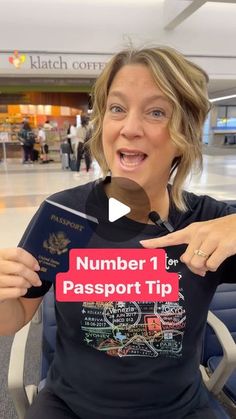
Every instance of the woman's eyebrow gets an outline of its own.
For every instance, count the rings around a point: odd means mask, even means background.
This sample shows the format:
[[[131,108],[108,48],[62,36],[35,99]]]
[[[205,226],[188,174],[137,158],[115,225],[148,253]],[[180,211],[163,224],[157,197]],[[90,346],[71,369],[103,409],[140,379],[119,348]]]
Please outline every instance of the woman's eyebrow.
[[[117,97],[121,99],[126,99],[127,97],[128,96],[123,93],[119,91],[114,91],[116,90],[109,92],[108,94],[108,98],[111,97]]]
[[[162,94],[157,94],[147,97],[146,101],[147,99],[147,101],[151,101],[151,102],[156,100],[160,100],[164,101],[169,104],[171,104],[171,103],[168,97]]]
[[[154,94],[156,95],[147,96],[144,100],[144,102],[152,102],[156,100],[160,100],[164,101],[168,104],[170,105],[171,103],[169,99],[165,95],[161,94]],[[115,91],[111,91],[108,96],[109,98],[112,97],[116,97],[124,100],[128,98],[128,97],[129,96],[124,93],[123,92],[114,90]]]

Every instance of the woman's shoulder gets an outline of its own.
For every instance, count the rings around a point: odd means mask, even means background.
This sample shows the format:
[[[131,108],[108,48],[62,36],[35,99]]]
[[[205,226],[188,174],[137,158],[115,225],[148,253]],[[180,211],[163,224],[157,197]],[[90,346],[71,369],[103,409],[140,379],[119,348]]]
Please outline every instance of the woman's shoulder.
[[[47,199],[54,202],[58,203],[58,204],[66,206],[79,211],[84,211],[87,200],[89,193],[93,190],[94,186],[97,181],[91,181],[91,182],[58,192],[48,197]]]
[[[188,209],[194,212],[200,212],[203,216],[205,218],[209,219],[218,217],[226,215],[231,213],[236,212],[236,209],[230,206],[230,202],[224,201],[225,200],[220,200],[205,194],[197,194],[188,191],[184,191],[183,196],[184,194],[184,199]]]
[[[236,209],[231,206],[226,202],[218,200],[210,196],[206,195],[200,195],[187,191],[183,191],[183,195],[184,201],[186,205],[186,210],[182,211],[178,209],[173,205],[171,205],[170,210],[169,217],[171,222],[175,227],[175,229],[179,228],[183,228],[190,224],[194,222],[205,221],[217,218],[231,214],[236,213]]]
[[[48,199],[52,200],[61,204],[66,203],[67,200],[76,201],[78,197],[81,199],[92,189],[94,182],[94,181],[88,183],[71,188],[60,191],[51,195]]]

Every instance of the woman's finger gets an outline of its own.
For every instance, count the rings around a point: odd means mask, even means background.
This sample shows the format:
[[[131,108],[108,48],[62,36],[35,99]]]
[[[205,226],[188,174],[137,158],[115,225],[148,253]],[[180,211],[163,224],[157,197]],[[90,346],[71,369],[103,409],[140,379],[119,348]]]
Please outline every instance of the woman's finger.
[[[7,260],[12,261],[19,262],[26,266],[30,269],[37,271],[40,269],[37,259],[28,252],[22,248],[18,247],[19,248],[11,248],[1,249],[0,252],[0,260]]]
[[[7,275],[14,275],[19,276],[25,279],[32,285],[36,286],[40,286],[41,282],[37,272],[34,271],[21,263],[4,260],[1,260],[0,267],[0,274]]]

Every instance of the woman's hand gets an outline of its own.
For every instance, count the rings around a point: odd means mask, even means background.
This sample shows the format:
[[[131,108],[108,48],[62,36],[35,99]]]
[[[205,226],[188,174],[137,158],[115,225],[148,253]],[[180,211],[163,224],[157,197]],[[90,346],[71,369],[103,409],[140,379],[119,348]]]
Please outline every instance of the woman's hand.
[[[19,297],[25,295],[28,289],[32,286],[39,286],[42,284],[36,271],[38,271],[40,268],[37,261],[31,254],[24,250],[20,248],[10,248],[8,249],[0,249],[0,300],[1,302],[7,299],[14,299]]]
[[[155,248],[172,246],[182,244],[188,244],[186,251],[181,256],[180,260],[187,265],[190,270],[198,275],[205,276],[207,271],[216,271],[223,261],[230,256],[236,254],[236,214],[234,214],[212,220],[201,222],[192,223],[187,227],[181,230],[169,234],[163,237],[140,241],[141,245],[146,248]]]

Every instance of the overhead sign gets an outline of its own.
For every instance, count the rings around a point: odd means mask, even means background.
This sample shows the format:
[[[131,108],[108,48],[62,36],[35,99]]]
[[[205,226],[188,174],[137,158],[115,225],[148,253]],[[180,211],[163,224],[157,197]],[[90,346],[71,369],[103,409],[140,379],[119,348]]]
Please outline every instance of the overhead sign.
[[[98,76],[112,55],[108,54],[80,53],[76,54],[70,53],[60,53],[23,51],[17,50],[0,52],[0,77],[6,77],[14,75],[21,76],[59,76],[89,77],[94,78]],[[188,58],[205,69],[211,79],[215,79],[226,78],[235,79],[236,57],[193,55],[186,54],[186,58]]]
[[[9,53],[3,52],[0,51],[0,76],[6,76],[14,74],[17,75],[64,75],[70,75],[86,77],[91,76],[96,77],[102,70],[111,56],[110,55],[96,54],[72,54],[60,53],[56,54],[46,53],[33,53],[15,50]]]

